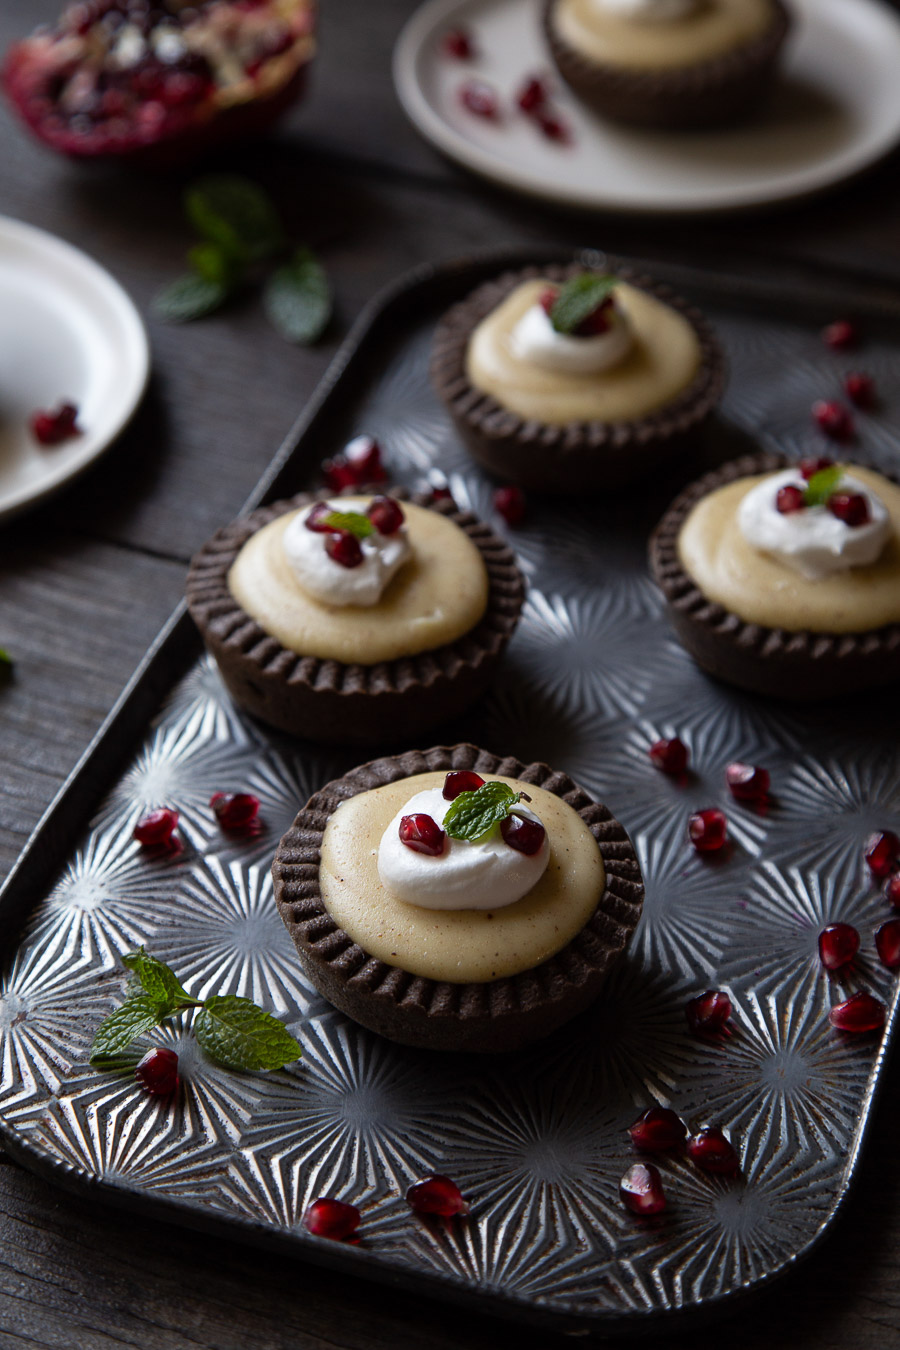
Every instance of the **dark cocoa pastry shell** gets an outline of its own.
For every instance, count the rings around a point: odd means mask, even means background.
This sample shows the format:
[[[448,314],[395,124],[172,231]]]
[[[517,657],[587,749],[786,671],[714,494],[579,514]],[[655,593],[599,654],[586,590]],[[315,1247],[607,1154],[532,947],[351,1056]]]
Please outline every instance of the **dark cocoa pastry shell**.
[[[585,270],[582,264],[531,266],[506,273],[482,285],[443,315],[434,337],[430,370],[432,382],[470,453],[493,475],[528,488],[555,493],[581,493],[614,489],[640,479],[672,455],[697,433],[717,405],[725,386],[725,358],[712,329],[703,316],[664,286],[609,258],[608,270],[677,310],[692,324],[701,346],[701,363],[696,377],[683,392],[655,412],[629,422],[576,422],[557,426],[523,418],[471,384],[466,373],[466,352],[473,329],[522,282],[545,277],[559,284]]]
[[[407,739],[462,712],[485,691],[518,619],[524,596],[524,584],[511,549],[486,525],[451,502],[392,488],[391,495],[431,509],[455,522],[479,550],[488,572],[489,592],[487,611],[476,626],[453,643],[409,657],[374,665],[348,664],[301,655],[284,647],[238,604],[228,586],[228,572],[247,538],[279,515],[333,493],[307,493],[260,508],[220,529],[193,558],[186,585],[188,607],[233,699],[255,716],[281,730],[316,741],[364,746]]]
[[[728,124],[747,114],[762,99],[772,83],[780,51],[791,28],[790,14],[781,0],[773,0],[773,18],[770,27],[758,37],[721,56],[678,69],[642,71],[593,62],[567,44],[558,33],[552,19],[557,0],[546,0],[543,15],[544,34],[559,73],[580,99],[600,115],[628,124],[666,129],[702,129]]]
[[[791,461],[773,454],[763,453],[735,460],[694,482],[673,502],[651,537],[649,547],[650,568],[668,603],[669,618],[683,646],[703,669],[721,680],[744,689],[791,701],[820,701],[900,680],[900,622],[874,630],[848,634],[774,629],[747,622],[704,595],[682,565],[678,552],[678,536],[688,515],[699,500],[716,489],[739,478],[786,468]]]
[[[595,1000],[610,969],[622,954],[637,925],[644,899],[641,875],[634,850],[621,824],[565,775],[544,765],[499,757],[467,744],[406,753],[375,760],[328,784],[311,798],[280,842],[273,863],[274,893],[279,912],[294,942],[308,978],[327,1000],[363,1026],[402,1044],[437,1050],[485,1053],[513,1050],[546,1036]],[[542,964],[517,975],[491,982],[456,984],[415,976],[371,956],[339,928],[323,904],[318,880],[322,840],[327,821],[341,802],[362,792],[420,773],[463,768],[514,777],[534,784],[562,798],[578,812],[599,844],[605,867],[606,885],[593,917],[566,947]]]

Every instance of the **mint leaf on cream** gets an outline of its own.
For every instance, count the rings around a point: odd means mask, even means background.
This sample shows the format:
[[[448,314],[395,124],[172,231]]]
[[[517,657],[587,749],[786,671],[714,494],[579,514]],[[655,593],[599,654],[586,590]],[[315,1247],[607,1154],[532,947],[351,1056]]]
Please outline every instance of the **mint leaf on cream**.
[[[572,334],[610,295],[619,281],[614,275],[586,272],[573,277],[562,286],[550,311],[550,317],[553,328],[561,334]]]
[[[844,471],[841,465],[833,465],[817,472],[810,477],[804,492],[804,501],[807,508],[824,505],[837,488]]]
[[[369,517],[361,513],[351,512],[332,511],[322,518],[322,523],[332,530],[350,533],[358,539],[364,539],[375,533],[375,527]]]
[[[493,828],[511,814],[512,809],[526,794],[514,792],[507,784],[490,780],[476,790],[460,793],[451,804],[444,817],[443,828],[449,837],[476,843],[489,834]]]

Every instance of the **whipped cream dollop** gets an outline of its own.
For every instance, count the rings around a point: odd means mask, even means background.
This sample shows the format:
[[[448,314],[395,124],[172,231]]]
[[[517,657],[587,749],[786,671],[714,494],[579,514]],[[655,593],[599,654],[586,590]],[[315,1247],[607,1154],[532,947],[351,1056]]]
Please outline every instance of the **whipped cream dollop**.
[[[788,469],[765,478],[744,496],[738,509],[738,526],[745,540],[752,546],[772,555],[810,581],[818,581],[840,572],[876,561],[890,536],[892,528],[888,512],[880,498],[852,474],[843,474],[835,491],[858,494],[866,498],[870,520],[860,526],[849,526],[823,505],[784,514],[777,511],[776,498],[781,487],[794,486],[804,490],[808,485],[798,470]]]
[[[509,349],[517,359],[557,373],[576,375],[599,374],[617,365],[631,350],[633,337],[627,318],[614,301],[607,311],[609,326],[604,333],[584,336],[576,336],[557,332],[549,315],[540,303],[531,306],[516,323],[509,335]]]
[[[592,7],[602,16],[610,16],[649,22],[677,20],[693,13],[704,4],[706,0],[591,0]]]
[[[327,534],[308,529],[305,522],[318,503],[298,513],[283,532],[282,546],[287,560],[300,585],[313,598],[325,604],[336,606],[372,606],[378,603],[390,581],[412,554],[405,523],[393,534],[385,535],[376,530],[360,542],[363,560],[357,567],[346,567],[332,559],[326,551]],[[358,499],[343,498],[327,502],[332,511],[343,512],[364,510],[367,502],[360,506]]]
[[[402,842],[399,835],[400,821],[405,816],[424,812],[441,825],[452,803],[444,798],[442,787],[416,793],[391,820],[380,841],[377,863],[380,879],[391,894],[408,903],[436,910],[470,909],[489,910],[504,907],[520,899],[532,889],[546,869],[550,851],[546,833],[540,849],[529,857],[505,843],[497,825],[485,841],[473,842],[447,837],[443,854],[434,857],[416,852]],[[515,814],[540,823],[539,818],[521,802],[515,807]]]

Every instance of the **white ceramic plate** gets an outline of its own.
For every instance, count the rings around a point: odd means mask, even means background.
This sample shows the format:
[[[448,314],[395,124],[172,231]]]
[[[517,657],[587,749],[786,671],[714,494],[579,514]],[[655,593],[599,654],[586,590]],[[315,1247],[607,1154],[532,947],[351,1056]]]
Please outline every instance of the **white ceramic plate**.
[[[514,105],[513,95],[527,74],[553,70],[540,29],[541,0],[428,0],[407,23],[394,50],[394,79],[403,107],[421,132],[444,153],[496,182],[545,199],[586,208],[657,213],[733,210],[787,201],[829,188],[866,168],[888,153],[900,139],[900,19],[880,0],[788,0],[797,22],[788,43],[779,84],[761,113],[745,126],[709,133],[662,133],[619,128],[583,109],[556,76],[556,104],[573,130],[573,143],[567,148],[547,140]],[[491,82],[500,94],[506,116],[496,125],[461,108],[458,91],[473,75]],[[459,24],[468,27],[478,40],[479,57],[470,63],[449,59],[441,50],[442,35]]]
[[[141,399],[149,372],[149,350],[145,330],[133,303],[115,280],[88,256],[48,233],[0,216],[0,520],[38,502],[88,467],[123,429]],[[54,408],[63,400],[77,405],[82,434],[57,446],[41,447],[32,437],[27,423],[35,410]]]

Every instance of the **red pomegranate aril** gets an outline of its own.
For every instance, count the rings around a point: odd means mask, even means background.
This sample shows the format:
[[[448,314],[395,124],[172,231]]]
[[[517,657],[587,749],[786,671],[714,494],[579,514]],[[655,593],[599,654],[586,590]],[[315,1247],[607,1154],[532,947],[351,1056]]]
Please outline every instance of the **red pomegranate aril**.
[[[146,846],[171,845],[173,834],[178,824],[179,815],[177,811],[167,808],[159,808],[142,817],[134,827],[133,838],[142,845]]]
[[[552,287],[546,287],[540,294],[538,302],[549,316],[559,295],[559,289]]]
[[[494,510],[511,526],[515,526],[523,521],[526,511],[526,499],[521,489],[515,486],[507,486],[496,489],[493,499]]]
[[[844,379],[844,389],[847,396],[856,407],[865,410],[873,408],[877,401],[877,393],[874,379],[868,374],[861,372],[851,372]]]
[[[660,1174],[657,1168],[651,1164],[636,1163],[627,1170],[620,1182],[620,1196],[626,1208],[636,1215],[651,1216],[660,1213],[667,1207]]]
[[[448,501],[453,502],[452,493],[449,487],[445,485],[432,487],[431,494],[432,501]]]
[[[652,1106],[629,1128],[629,1134],[635,1147],[645,1152],[664,1152],[679,1148],[684,1144],[687,1134],[686,1126],[672,1109],[657,1106]]]
[[[337,533],[332,533],[327,536],[325,542],[325,550],[329,557],[341,566],[350,569],[355,568],[363,563],[363,553],[360,541],[351,532],[343,530]]]
[[[900,967],[900,919],[895,918],[884,921],[875,932],[875,944],[879,957],[884,965],[889,969],[894,970]]]
[[[548,96],[548,91],[546,86],[540,78],[535,76],[528,79],[516,97],[517,106],[528,115],[534,113],[546,103]]]
[[[473,59],[475,52],[475,45],[469,32],[463,28],[456,28],[444,34],[441,45],[445,55],[456,60],[465,61]]]
[[[608,297],[583,320],[574,331],[575,335],[582,337],[598,336],[608,331],[612,324],[614,305],[612,297]]]
[[[867,500],[862,494],[844,493],[836,493],[831,495],[826,504],[832,515],[841,520],[849,527],[858,527],[869,522],[870,516]]]
[[[445,780],[442,793],[445,800],[453,801],[463,792],[471,792],[476,791],[484,785],[484,779],[474,771],[468,770],[448,771]]]
[[[893,831],[880,831],[870,835],[864,846],[864,857],[871,873],[876,879],[883,879],[900,870],[900,839]]]
[[[706,1171],[720,1175],[735,1176],[740,1172],[740,1161],[736,1151],[719,1127],[709,1126],[703,1128],[689,1140],[687,1147],[689,1156],[699,1166]]]
[[[766,769],[741,762],[732,762],[725,769],[726,782],[734,798],[741,801],[760,802],[767,799],[770,787],[770,774]]]
[[[412,1184],[406,1192],[406,1199],[410,1206],[416,1213],[436,1215],[445,1218],[469,1214],[470,1205],[463,1197],[456,1183],[444,1175],[436,1174],[424,1178]]]
[[[802,489],[795,485],[785,485],[776,492],[776,510],[782,514],[792,514],[806,509],[805,495]]]
[[[135,1077],[146,1091],[154,1095],[169,1096],[176,1091],[179,1085],[179,1079],[177,1071],[178,1057],[174,1051],[161,1047],[156,1047],[147,1052],[138,1063],[135,1069]]]
[[[727,836],[727,820],[724,813],[716,808],[709,808],[690,814],[688,825],[689,838],[695,849],[701,853],[718,851],[725,845]]]
[[[304,523],[306,528],[313,532],[326,533],[333,533],[333,528],[325,523],[326,518],[332,514],[333,509],[328,502],[319,502],[310,511]]]
[[[414,813],[401,818],[398,831],[401,842],[413,851],[429,856],[436,857],[442,855],[445,849],[446,839],[445,833],[432,817],[424,813]]]
[[[562,144],[568,144],[571,139],[571,132],[568,124],[557,115],[540,110],[536,114],[536,120],[542,134],[549,140]]]
[[[687,747],[678,737],[666,739],[659,739],[652,744],[648,752],[652,764],[661,771],[671,776],[679,777],[686,772],[689,759],[689,752]]]
[[[840,1030],[855,1034],[871,1032],[883,1027],[886,1017],[886,1009],[881,1001],[867,992],[860,991],[833,1007],[829,1014],[830,1023]]]
[[[80,434],[76,421],[79,412],[75,404],[66,402],[60,404],[55,411],[37,411],[31,416],[30,425],[33,436],[42,445],[48,446],[55,445]]]
[[[404,514],[399,504],[395,499],[385,496],[379,496],[374,498],[367,509],[367,515],[380,534],[388,536],[396,533],[404,523]]]
[[[541,822],[529,820],[512,813],[502,821],[500,827],[501,836],[510,847],[526,856],[533,856],[539,852],[543,845],[546,832]]]
[[[722,990],[708,990],[689,1001],[685,1007],[685,1016],[691,1033],[702,1035],[714,1035],[722,1032],[732,1014],[732,1005],[729,996]]]
[[[888,878],[883,889],[885,899],[896,908],[900,909],[900,873]]]
[[[465,83],[459,90],[459,101],[464,108],[475,115],[487,120],[497,120],[499,115],[499,102],[496,92],[490,84],[480,80],[472,80]]]
[[[243,830],[256,823],[258,816],[260,804],[259,798],[249,793],[233,793],[216,792],[211,798],[209,803],[221,827],[225,830]]]
[[[380,446],[374,438],[364,434],[354,438],[345,446],[342,454],[322,463],[322,471],[328,486],[336,492],[348,487],[362,486],[386,481],[387,475],[382,463]]]
[[[822,337],[826,345],[834,351],[844,351],[856,346],[859,340],[859,333],[855,324],[848,320],[838,320],[827,326],[823,331]]]
[[[846,923],[836,923],[827,926],[820,933],[818,939],[818,947],[821,964],[829,971],[839,970],[853,960],[859,948],[860,942],[859,934],[853,926]]]
[[[808,481],[817,473],[825,470],[834,467],[834,461],[827,457],[810,457],[799,460],[798,468],[803,478]]]
[[[830,438],[838,441],[845,442],[851,440],[854,434],[854,425],[852,417],[848,409],[837,400],[819,400],[812,406],[812,415],[820,429]]]
[[[351,1236],[358,1228],[361,1220],[360,1212],[355,1206],[335,1199],[321,1197],[312,1202],[307,1208],[303,1216],[303,1222],[309,1232],[315,1235],[334,1240],[343,1240]]]

